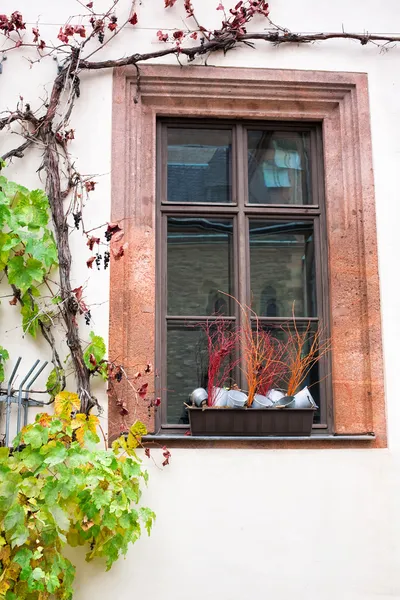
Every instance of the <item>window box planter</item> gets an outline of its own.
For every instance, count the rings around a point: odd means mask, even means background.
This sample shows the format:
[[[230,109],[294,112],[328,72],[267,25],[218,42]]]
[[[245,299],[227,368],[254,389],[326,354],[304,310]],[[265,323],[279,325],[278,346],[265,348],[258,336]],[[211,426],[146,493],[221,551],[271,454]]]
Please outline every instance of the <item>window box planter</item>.
[[[315,407],[298,409],[286,408],[269,408],[256,410],[251,408],[242,408],[188,407],[191,431],[192,435],[219,436],[273,436],[278,435],[297,436],[311,435]]]

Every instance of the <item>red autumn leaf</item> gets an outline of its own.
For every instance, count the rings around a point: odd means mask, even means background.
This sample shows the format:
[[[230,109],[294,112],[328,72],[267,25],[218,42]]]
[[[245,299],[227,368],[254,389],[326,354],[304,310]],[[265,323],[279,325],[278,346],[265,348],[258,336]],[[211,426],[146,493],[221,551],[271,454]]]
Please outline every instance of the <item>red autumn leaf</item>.
[[[163,33],[160,29],[158,32],[157,30],[157,36],[159,40],[160,41],[167,42],[169,37],[167,33]]]
[[[173,7],[176,1],[177,0],[164,0],[165,2],[165,8]]]
[[[117,27],[118,26],[116,22],[111,22],[110,24],[109,22],[108,28],[110,31],[114,31]]]
[[[89,309],[85,303],[82,298],[83,293],[83,289],[82,286],[79,287],[72,290],[72,293],[74,293],[79,306],[79,313],[82,314],[87,313]]]
[[[46,45],[45,41],[42,39],[38,45],[38,49],[43,50],[45,49]]]
[[[89,357],[89,361],[91,365],[95,367],[97,364],[97,362],[95,356],[91,353]]]
[[[100,238],[93,236],[91,236],[87,241],[87,245],[91,251],[92,251],[95,244],[100,244]]]
[[[197,40],[198,35],[197,32],[193,32],[190,36],[190,38]]]
[[[93,256],[89,258],[86,262],[88,268],[92,268],[93,262],[95,261],[95,257]]]
[[[86,4],[87,8],[91,9],[92,7],[93,9],[93,2],[90,2]]]
[[[67,44],[68,44],[69,40],[68,36],[63,32],[62,28],[60,28],[59,33],[57,37],[59,40]]]
[[[105,232],[105,236],[107,241],[110,241],[111,239],[114,235],[122,230],[118,223],[114,222],[109,222],[107,228]]]
[[[133,25],[136,25],[138,21],[137,15],[138,14],[134,13],[133,14],[129,20],[129,23]]]
[[[81,285],[80,287],[74,288],[72,291],[72,293],[74,293],[76,298],[79,303],[82,298],[83,291],[83,287]]]
[[[154,401],[154,406],[156,407],[160,406],[161,402],[161,398],[159,397],[157,397]]]
[[[223,4],[220,2],[216,10],[220,10],[224,11],[225,10]]]
[[[151,449],[147,448],[145,450],[145,454],[149,459],[150,457],[150,450]]]
[[[81,36],[79,37],[85,38],[86,36],[86,31],[84,26],[82,25],[75,26],[74,33],[78,34]]]
[[[36,28],[32,28],[32,32],[34,36],[33,42],[35,43],[38,42],[38,41],[40,34],[38,29]]]
[[[126,416],[130,413],[129,412],[125,405],[121,405],[119,412],[121,416]]]
[[[14,296],[9,302],[10,305],[14,306],[16,305],[18,300],[17,296]]]
[[[140,398],[145,398],[147,393],[148,385],[148,383],[144,383],[140,388],[139,387],[138,394]]]
[[[173,32],[173,38],[176,40],[181,40],[183,38],[184,32],[180,30]]]
[[[86,181],[85,183],[85,187],[87,192],[93,191],[95,190],[95,186],[97,182],[93,181]]]
[[[119,248],[115,249],[116,248],[112,248],[113,255],[116,261],[117,260],[118,260],[124,256],[125,252],[125,251],[128,247],[128,243],[124,243],[126,244],[119,246]]]

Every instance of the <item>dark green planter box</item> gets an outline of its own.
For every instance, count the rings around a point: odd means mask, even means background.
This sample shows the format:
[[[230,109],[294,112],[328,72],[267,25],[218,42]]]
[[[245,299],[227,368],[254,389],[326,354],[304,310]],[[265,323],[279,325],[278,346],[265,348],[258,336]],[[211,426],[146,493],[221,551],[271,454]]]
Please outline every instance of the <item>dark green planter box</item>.
[[[315,408],[294,409],[284,408],[248,409],[250,408],[214,408],[208,407],[204,408],[188,407],[192,435],[197,436],[288,436],[306,436],[311,434]]]

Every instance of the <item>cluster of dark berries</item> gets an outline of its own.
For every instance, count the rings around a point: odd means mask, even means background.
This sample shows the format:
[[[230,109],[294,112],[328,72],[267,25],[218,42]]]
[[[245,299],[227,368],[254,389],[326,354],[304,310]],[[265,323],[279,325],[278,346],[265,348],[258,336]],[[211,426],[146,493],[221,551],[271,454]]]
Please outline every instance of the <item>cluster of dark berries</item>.
[[[113,232],[108,230],[108,228],[105,232],[105,237],[107,242],[110,242],[113,234]]]
[[[102,259],[102,255],[98,253],[96,253],[95,258],[96,265],[98,270],[100,270],[101,261]]]
[[[73,213],[74,223],[76,229],[79,230],[79,226],[82,220],[82,215],[81,211],[77,211],[79,212]]]
[[[108,267],[110,260],[110,253],[109,251],[105,251],[104,254],[104,269],[106,270]]]
[[[99,32],[98,37],[99,42],[102,44],[103,44],[105,37],[103,32]]]
[[[84,315],[86,325],[90,325],[91,319],[91,314],[90,310],[87,310]]]

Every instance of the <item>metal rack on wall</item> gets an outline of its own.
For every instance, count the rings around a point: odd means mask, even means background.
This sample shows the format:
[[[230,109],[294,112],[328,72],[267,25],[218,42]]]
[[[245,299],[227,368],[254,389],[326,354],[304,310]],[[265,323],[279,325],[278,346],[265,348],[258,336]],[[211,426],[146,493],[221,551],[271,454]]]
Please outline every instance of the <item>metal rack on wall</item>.
[[[6,381],[0,389],[0,407],[4,406],[1,403],[5,404],[5,425],[1,426],[3,436],[2,445],[6,446],[10,446],[10,429],[13,405],[16,405],[16,434],[18,434],[23,426],[28,425],[28,411],[29,407],[42,407],[49,403],[31,399],[30,395],[33,385],[48,363],[48,361],[41,362],[38,358],[30,369],[22,378],[18,388],[12,386],[17,377],[22,358],[19,356],[7,382]]]

